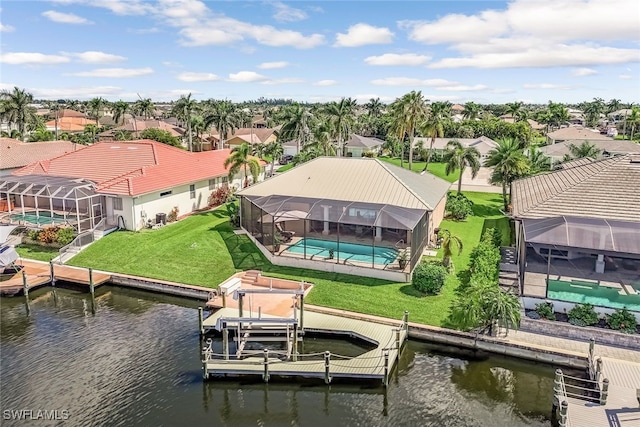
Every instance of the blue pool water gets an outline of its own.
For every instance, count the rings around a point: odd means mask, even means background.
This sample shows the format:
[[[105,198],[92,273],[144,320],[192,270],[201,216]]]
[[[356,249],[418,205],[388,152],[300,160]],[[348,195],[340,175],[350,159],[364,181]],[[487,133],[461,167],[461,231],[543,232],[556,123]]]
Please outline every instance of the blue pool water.
[[[571,282],[555,280],[549,280],[548,287],[548,297],[551,299],[580,303],[589,303],[598,306],[613,308],[621,308],[626,307],[628,310],[640,312],[640,295],[621,294],[619,289],[602,286],[598,286],[598,284],[577,281]]]
[[[317,239],[311,239],[307,238],[301,240],[294,245],[290,246],[286,251],[304,255],[306,243],[306,254],[308,258],[317,259],[324,259],[328,258],[330,249],[334,249],[334,259],[371,263],[382,265],[391,264],[397,257],[398,253],[397,249],[385,247],[374,247],[367,245],[340,242],[339,253],[337,242]]]

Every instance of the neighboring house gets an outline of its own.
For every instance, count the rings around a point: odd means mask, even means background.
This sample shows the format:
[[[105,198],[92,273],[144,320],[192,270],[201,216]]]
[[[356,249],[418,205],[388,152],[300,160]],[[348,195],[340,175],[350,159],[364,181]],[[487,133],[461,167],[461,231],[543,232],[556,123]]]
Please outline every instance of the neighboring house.
[[[640,154],[640,144],[625,140],[615,140],[607,138],[598,140],[587,140],[588,143],[591,144],[601,151],[601,158],[624,154],[630,154],[635,153]],[[540,147],[539,151],[549,158],[552,165],[556,163],[561,162],[565,159],[565,156],[571,156],[570,145],[580,146],[585,140],[572,140]]]
[[[268,259],[274,264],[300,267],[408,282],[414,268],[422,258],[424,249],[436,239],[436,230],[444,216],[447,193],[451,184],[429,173],[418,174],[373,158],[319,157],[237,193],[240,199],[241,224]]]
[[[59,132],[83,132],[86,125],[91,124],[95,124],[95,120],[89,119],[82,117],[69,116],[65,117],[59,117],[57,120],[55,119],[45,122],[46,129],[51,131],[55,131],[56,127],[56,120],[57,122],[57,128]]]
[[[598,296],[596,305],[604,307],[600,312],[609,312],[624,305],[640,307],[640,191],[640,156],[627,154],[595,161],[581,159],[563,165],[563,169],[518,180],[512,183],[512,216],[515,222],[517,265],[525,307],[534,308],[534,303],[551,298],[558,312],[572,307],[567,303],[589,301],[591,297]]]
[[[84,146],[67,141],[53,141],[31,142],[27,143],[17,140],[9,138],[0,138],[0,176],[9,175],[14,171],[34,162],[55,157],[84,148]]]
[[[580,110],[572,109],[568,109],[569,118],[568,123],[575,126],[585,126],[586,122],[584,115],[584,113]]]
[[[353,134],[349,140],[344,143],[344,153],[346,157],[363,157],[365,153],[369,152],[378,155],[382,148],[384,141],[378,138],[372,137],[367,137]]]
[[[130,132],[132,137],[140,137],[140,133],[144,130],[153,128],[168,131],[173,136],[179,138],[183,138],[186,132],[186,130],[182,128],[165,122],[161,120],[145,120],[131,119],[123,125],[98,134],[99,140],[112,140],[117,130],[124,130]]]
[[[540,123],[536,121],[531,119],[527,119],[526,121],[530,126],[532,129],[541,132],[545,130],[546,130],[546,125]],[[506,114],[508,115],[504,115],[500,116],[501,120],[507,123],[515,123],[517,122],[516,118],[512,115]]]
[[[193,153],[150,140],[122,142],[100,142],[79,150],[46,160],[39,161],[16,171],[12,175],[0,178],[0,197],[5,200],[9,198],[14,210],[14,217],[48,216],[61,222],[70,223],[80,230],[92,228],[103,219],[111,220],[121,215],[128,230],[137,230],[144,227],[148,221],[155,222],[158,214],[168,214],[177,207],[180,215],[184,215],[207,206],[209,197],[213,191],[222,185],[230,185],[240,188],[244,180],[242,176],[235,177],[232,183],[228,183],[228,170],[223,165],[231,151],[225,150]],[[262,170],[259,180],[265,178]]]
[[[590,130],[581,126],[574,126],[570,127],[561,128],[547,134],[547,144],[554,144],[567,141],[576,141],[574,140],[594,142],[595,141],[613,141],[613,138],[601,134],[597,131]]]
[[[275,133],[276,129],[277,128],[255,127],[253,128],[243,128],[235,129],[232,135],[229,136],[224,142],[224,148],[234,148],[244,143],[248,143],[252,145],[261,144],[268,144],[278,139]],[[202,144],[204,145],[203,149],[217,149],[220,142],[220,134],[215,130],[208,138],[209,144]]]
[[[435,153],[443,154],[446,151],[449,141],[456,140],[460,142],[463,147],[475,147],[479,152],[481,157],[480,159],[482,164],[487,157],[490,151],[498,147],[497,142],[485,136],[482,136],[478,138],[436,138],[432,147]],[[431,138],[421,137],[414,138],[414,147],[422,146],[425,149],[429,149],[431,142]]]

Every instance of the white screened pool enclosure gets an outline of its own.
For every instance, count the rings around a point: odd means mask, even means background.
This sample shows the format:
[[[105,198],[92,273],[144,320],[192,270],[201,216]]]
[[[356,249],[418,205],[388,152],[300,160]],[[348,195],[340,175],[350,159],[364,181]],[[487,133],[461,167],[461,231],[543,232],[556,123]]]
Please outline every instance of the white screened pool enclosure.
[[[89,180],[47,176],[30,175],[28,176],[5,176],[0,178],[0,223],[16,225],[22,225],[32,228],[40,228],[48,226],[62,225],[71,226],[79,233],[95,228],[101,221],[106,220],[105,209],[105,196],[95,192],[96,185]]]

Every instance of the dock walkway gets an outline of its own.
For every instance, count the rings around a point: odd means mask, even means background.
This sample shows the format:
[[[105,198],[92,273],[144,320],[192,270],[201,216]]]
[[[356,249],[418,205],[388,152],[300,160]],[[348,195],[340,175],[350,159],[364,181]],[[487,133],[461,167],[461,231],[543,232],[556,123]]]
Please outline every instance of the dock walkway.
[[[385,382],[397,360],[399,351],[407,337],[407,328],[369,322],[314,312],[304,312],[304,330],[308,332],[323,332],[360,338],[374,344],[376,348],[356,357],[348,357],[331,354],[328,363],[325,359],[317,360],[318,355],[322,358],[322,354],[310,355],[300,354],[298,361],[284,360],[274,357],[268,357],[266,363],[264,355],[253,356],[240,360],[223,360],[220,354],[207,358],[203,365],[207,377],[211,375],[262,375],[267,382],[268,375],[305,377],[310,378],[322,378],[329,383],[332,378],[346,378],[379,379]],[[237,314],[237,310],[229,308],[222,308],[203,321],[206,330],[214,329],[219,317],[232,317]],[[315,356],[316,360],[311,360],[306,356]],[[263,318],[272,317],[263,314]],[[253,312],[252,317],[258,317]]]

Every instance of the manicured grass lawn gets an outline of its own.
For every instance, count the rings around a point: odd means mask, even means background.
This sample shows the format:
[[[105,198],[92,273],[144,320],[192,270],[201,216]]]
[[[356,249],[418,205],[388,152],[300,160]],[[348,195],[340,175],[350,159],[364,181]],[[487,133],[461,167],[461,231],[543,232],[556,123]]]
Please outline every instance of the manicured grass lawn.
[[[309,303],[394,318],[401,318],[403,310],[409,310],[412,321],[440,326],[446,319],[459,282],[455,275],[451,275],[441,293],[436,296],[421,296],[414,291],[410,284],[389,282],[384,280],[295,268],[275,266],[267,261],[247,236],[234,234],[223,208],[215,211],[191,216],[175,224],[156,230],[146,230],[139,232],[115,232],[103,238],[73,258],[68,264],[211,287],[215,287],[238,270],[260,269],[267,275],[314,283],[315,287],[307,299]],[[475,202],[474,209],[477,215],[464,222],[445,221],[440,225],[462,238],[466,248],[460,256],[454,255],[453,260],[458,270],[467,268],[469,252],[479,240],[486,219],[500,219],[500,195],[480,193],[465,193]]]
[[[16,246],[16,250],[20,256],[20,257],[48,262],[52,259],[59,255],[59,250],[56,248],[47,247],[38,245],[30,244],[21,244]]]
[[[445,170],[445,163],[433,163],[433,162],[429,164],[427,171],[449,182],[454,182],[458,179],[459,175],[459,170],[457,170],[453,173],[449,175],[446,175]],[[426,163],[427,162],[412,162],[412,170],[416,172],[422,172]],[[379,159],[397,166],[400,166],[400,158],[379,157]],[[406,160],[403,165],[404,168],[408,169],[408,163]]]
[[[293,163],[289,163],[287,164],[282,166],[275,170],[279,173],[284,172],[290,169],[294,166]]]

